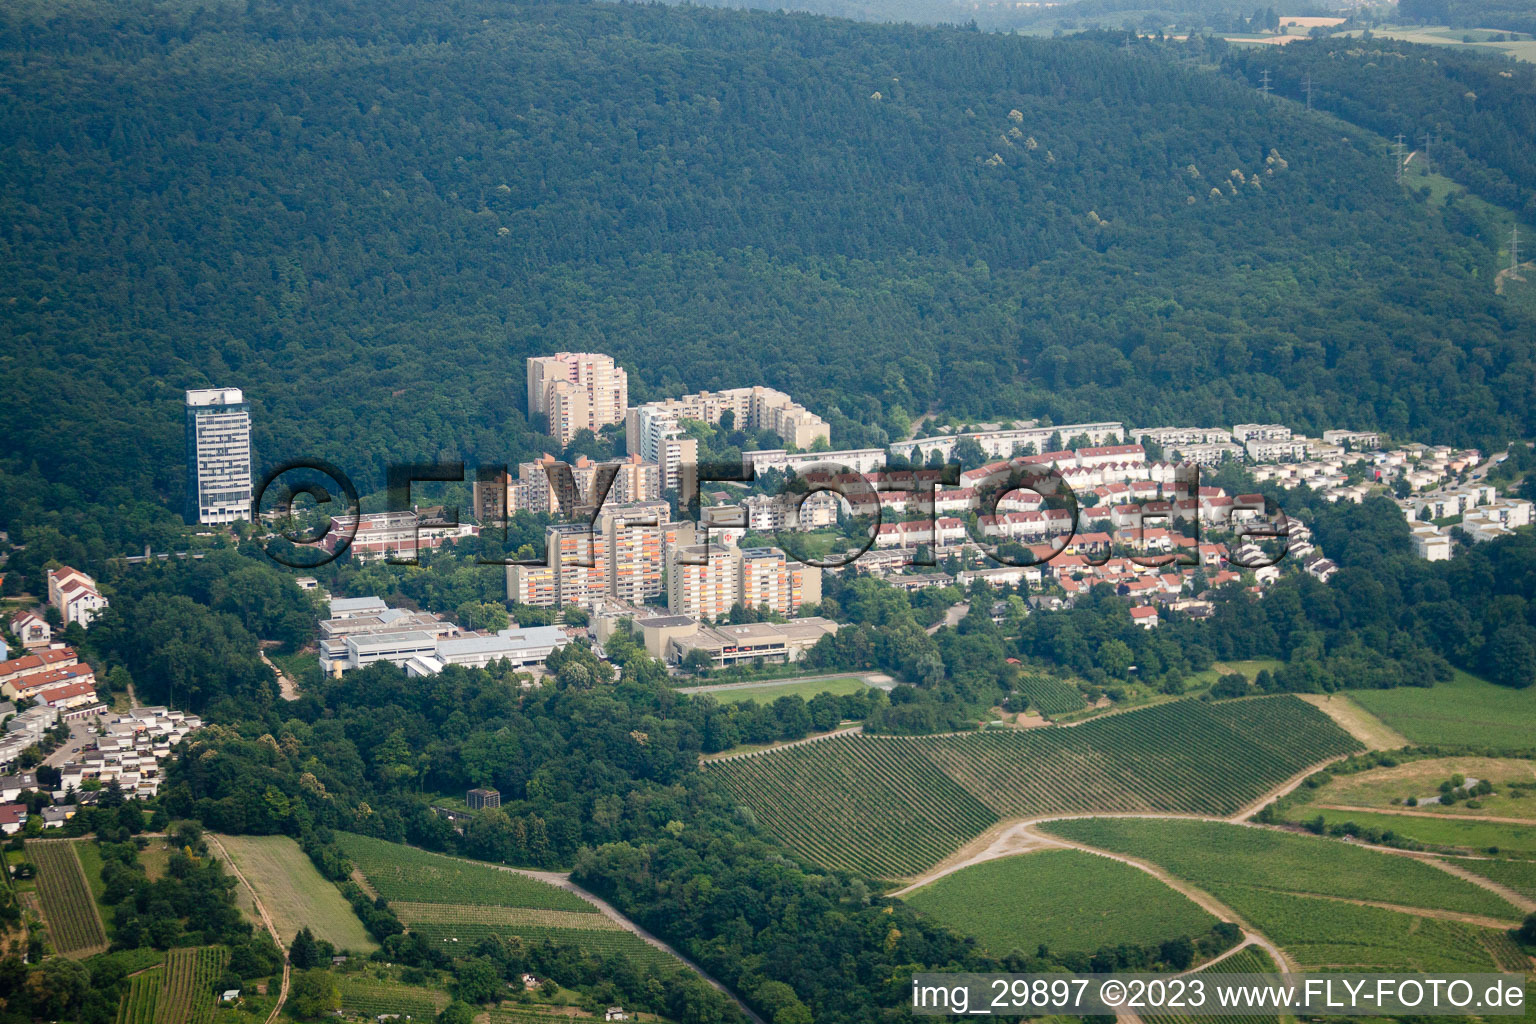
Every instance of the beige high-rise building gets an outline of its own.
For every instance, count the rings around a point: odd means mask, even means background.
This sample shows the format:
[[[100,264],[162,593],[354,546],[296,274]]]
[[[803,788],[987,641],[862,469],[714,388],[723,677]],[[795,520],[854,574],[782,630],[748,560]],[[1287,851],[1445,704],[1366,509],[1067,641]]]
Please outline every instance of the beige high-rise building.
[[[608,595],[610,560],[608,556],[606,536],[584,523],[555,524],[546,528],[547,564],[556,572],[556,604],[589,607]]]
[[[624,422],[628,399],[627,372],[616,365],[611,357],[605,354],[560,352],[550,356],[530,357],[527,361],[527,399],[530,419],[543,417],[548,425],[548,433],[562,445],[568,444],[581,429],[590,429],[595,433],[604,426]]]
[[[635,605],[644,604],[663,594],[667,553],[678,546],[694,544],[695,526],[689,522],[670,522],[670,506],[662,500],[604,507],[598,514],[595,526],[603,534],[609,559],[609,594]]]
[[[703,545],[681,545],[669,551],[667,561],[667,582],[668,608],[674,615],[686,615],[705,620],[724,618],[738,599],[736,570],[733,555],[735,549],[716,544]]]
[[[788,558],[782,550],[772,547],[731,549],[737,578],[736,593],[743,606],[764,609],[786,616],[795,616],[803,605],[819,603],[821,596],[821,569]]]
[[[509,565],[506,572],[508,601],[536,607],[552,607],[558,604],[557,574],[555,568],[547,565]]]

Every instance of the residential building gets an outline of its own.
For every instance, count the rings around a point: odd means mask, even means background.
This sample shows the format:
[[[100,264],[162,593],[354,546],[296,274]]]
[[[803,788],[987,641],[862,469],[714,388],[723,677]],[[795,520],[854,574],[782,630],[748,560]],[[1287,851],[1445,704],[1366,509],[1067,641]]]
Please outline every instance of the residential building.
[[[609,594],[609,564],[607,537],[593,523],[553,524],[546,528],[545,540],[547,564],[555,570],[556,604],[589,607]]]
[[[734,556],[736,549],[714,544],[679,545],[669,552],[667,566],[667,608],[674,614],[709,620],[723,618],[740,599]]]
[[[9,836],[15,835],[23,829],[26,823],[28,815],[26,806],[21,804],[5,804],[0,806],[0,831]]]
[[[417,559],[421,552],[435,550],[448,540],[475,535],[479,528],[468,524],[447,523],[424,518],[415,510],[332,517],[332,525],[319,544],[327,551],[334,553],[343,548],[359,561],[368,561],[382,558],[409,561]]]
[[[252,469],[250,412],[241,390],[236,388],[187,390],[185,394],[185,423],[187,474],[186,519],[191,523],[224,524],[252,519]]]
[[[619,600],[639,605],[663,596],[667,551],[675,546],[695,544],[695,525],[687,521],[670,522],[670,507],[667,502],[653,501],[604,507],[598,514],[593,528],[603,534],[608,560],[608,593]]]
[[[540,419],[547,424],[548,432],[562,447],[569,444],[582,428],[597,433],[604,426],[623,422],[628,404],[627,373],[606,354],[560,352],[550,356],[528,358],[527,363],[527,394],[530,419]]]
[[[1411,525],[1411,540],[1416,555],[1429,561],[1449,560],[1452,555],[1452,547],[1451,538],[1431,523],[1416,523]]]
[[[969,438],[976,441],[989,458],[1009,458],[1031,447],[1037,452],[1050,450],[1052,437],[1064,442],[1076,437],[1087,437],[1091,445],[1101,445],[1112,438],[1118,440],[1124,432],[1121,422],[1101,422],[955,433],[893,443],[888,449],[891,454],[925,463],[934,457],[948,461],[960,439]]]
[[[51,642],[51,627],[43,616],[31,611],[21,611],[10,618],[9,629],[22,645],[29,650],[48,646]]]
[[[558,603],[558,575],[556,569],[546,564],[536,565],[508,565],[506,571],[508,601],[535,607],[555,607]]]
[[[761,385],[714,392],[705,391],[630,408],[626,415],[626,439],[629,451],[662,465],[664,477],[668,471],[662,448],[663,440],[682,437],[682,420],[697,420],[716,425],[729,412],[736,428],[747,431],[769,430],[797,448],[805,449],[830,439],[830,427],[824,420],[797,403],[785,393]]]
[[[803,605],[819,603],[821,598],[821,569],[786,557],[782,550],[772,547],[746,549],[730,548],[731,556],[737,577],[735,591],[737,600],[745,607],[763,609],[788,617],[796,614]]]
[[[107,607],[108,601],[100,594],[93,577],[67,566],[47,571],[48,601],[58,611],[64,624],[77,623],[83,627],[88,627],[96,616]]]
[[[1245,423],[1234,425],[1232,432],[1233,440],[1239,444],[1245,444],[1250,440],[1273,441],[1290,440],[1293,436],[1290,428],[1280,424],[1263,424]]]

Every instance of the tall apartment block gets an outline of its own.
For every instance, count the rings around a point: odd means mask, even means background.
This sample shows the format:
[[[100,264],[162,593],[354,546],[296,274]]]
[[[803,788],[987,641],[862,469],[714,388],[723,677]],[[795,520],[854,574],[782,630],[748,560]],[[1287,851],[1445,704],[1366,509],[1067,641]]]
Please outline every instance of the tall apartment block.
[[[603,535],[610,561],[609,576],[609,594],[622,600],[638,606],[662,595],[667,553],[679,546],[694,544],[695,528],[691,522],[670,522],[670,505],[663,500],[605,507],[598,514],[595,526]]]
[[[606,425],[623,422],[628,402],[627,372],[616,365],[611,357],[600,353],[577,353],[561,352],[550,356],[532,357],[527,360],[527,391],[528,409],[531,420],[542,417],[547,421],[549,433],[563,446],[569,444],[580,430],[589,429],[596,432]]]
[[[790,560],[781,549],[768,547],[746,549],[715,544],[707,545],[682,545],[669,552],[667,584],[669,612],[704,619],[723,619],[734,604],[765,609],[786,616],[796,615],[803,605],[821,601],[821,569]],[[706,564],[688,564],[707,560]]]
[[[724,618],[738,600],[737,579],[733,556],[735,549],[717,544],[680,546],[669,553],[667,577],[667,605],[671,614],[691,616],[703,620]]]
[[[733,549],[733,561],[738,578],[737,587],[739,599],[744,606],[762,608],[786,616],[796,615],[803,605],[818,603],[821,599],[821,569],[789,559],[781,549],[770,547]]]
[[[826,421],[793,401],[789,395],[771,388],[757,386],[714,392],[707,391],[630,408],[626,414],[626,441],[629,452],[660,465],[665,487],[682,491],[682,466],[696,464],[697,443],[683,437],[681,420],[690,419],[717,424],[726,412],[730,412],[737,427],[744,430],[770,430],[797,448],[809,448],[819,440],[830,441],[830,429]],[[693,445],[691,459],[686,448],[689,443]]]
[[[187,489],[186,518],[190,523],[219,524],[252,520],[251,422],[248,407],[239,388],[188,390],[185,394],[185,425],[187,460]]]

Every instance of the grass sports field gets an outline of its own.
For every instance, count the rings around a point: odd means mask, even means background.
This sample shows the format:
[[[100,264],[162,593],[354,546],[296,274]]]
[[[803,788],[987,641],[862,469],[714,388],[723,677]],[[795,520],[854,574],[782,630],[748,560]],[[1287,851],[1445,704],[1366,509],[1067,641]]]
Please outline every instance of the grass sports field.
[[[1032,954],[1041,944],[1056,952],[1088,952],[1122,943],[1147,944],[1207,931],[1217,920],[1181,894],[1140,870],[1105,857],[1072,850],[1048,850],[984,862],[947,875],[904,898],[911,906],[960,933],[975,937],[984,950],[998,957],[1018,949]]]
[[[26,846],[26,854],[37,869],[36,886],[51,942],[57,952],[67,955],[86,955],[103,950],[108,942],[104,927],[83,869],[75,850],[76,842],[65,841],[33,841]]]
[[[595,906],[573,893],[511,871],[354,834],[337,832],[336,841],[382,897],[392,902],[466,904],[558,910],[587,914],[597,914]]]
[[[1348,696],[1415,744],[1459,745],[1506,750],[1536,750],[1536,688],[1517,690],[1497,686],[1457,670],[1453,681],[1428,688],[1407,687],[1385,690],[1351,690]]]
[[[290,942],[302,927],[308,926],[316,937],[330,942],[338,948],[366,953],[378,948],[338,889],[321,875],[294,840],[284,836],[218,836],[219,840],[263,904],[285,942]]]
[[[710,690],[695,688],[678,691],[693,696],[709,696],[721,703],[753,702],[766,704],[784,696],[798,696],[807,701],[823,693],[829,693],[840,696],[864,691],[869,686],[860,679],[852,677],[836,677],[832,678],[798,681],[790,680],[769,684],[743,686]]]
[[[1069,811],[1167,811],[1230,815],[1278,784],[1323,759],[1361,749],[1359,744],[1313,706],[1289,696],[1216,703],[1182,700],[1095,719],[1078,726],[929,737],[882,737],[848,734],[747,757],[709,761],[705,766],[756,819],[793,849],[822,865],[895,878],[917,875],[1001,819]]]
[[[1041,826],[1042,830],[1092,847],[1127,854],[1163,867],[1173,874],[1220,895],[1233,887],[1250,886],[1289,893],[1380,902],[1417,908],[1481,915],[1518,922],[1522,914],[1497,895],[1412,858],[1385,853],[1336,840],[1226,823],[1165,819],[1096,818],[1050,822]]]

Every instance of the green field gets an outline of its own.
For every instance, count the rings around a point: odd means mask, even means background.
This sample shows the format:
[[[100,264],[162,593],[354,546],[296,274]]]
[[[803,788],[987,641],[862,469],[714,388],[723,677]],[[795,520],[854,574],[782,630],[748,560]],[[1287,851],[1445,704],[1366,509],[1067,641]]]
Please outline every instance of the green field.
[[[578,895],[515,872],[355,834],[338,832],[335,840],[379,894],[389,901],[462,904],[536,908],[595,914],[598,909]]]
[[[309,927],[316,938],[330,942],[338,948],[366,954],[378,948],[336,886],[325,879],[293,839],[283,836],[218,836],[220,842],[264,906],[285,942],[290,942],[302,927]]]
[[[705,768],[762,824],[793,849],[822,865],[888,877],[909,877],[936,863],[1000,819],[1068,811],[1165,811],[1230,815],[1304,768],[1361,747],[1319,710],[1292,696],[1217,703],[1176,701],[1092,720],[1076,727],[976,733],[937,737],[883,737],[849,734],[752,756],[706,762]]]
[[[838,696],[863,692],[869,685],[860,679],[852,677],[837,677],[824,679],[793,681],[715,690],[686,689],[678,691],[693,696],[709,696],[721,703],[753,702],[766,704],[784,696],[798,696],[807,701],[823,693],[830,693]]]
[[[1521,856],[1536,856],[1536,826],[1504,824],[1455,818],[1339,810],[1300,805],[1293,808],[1290,816],[1300,821],[1322,817],[1328,826],[1352,822],[1363,828],[1389,830],[1404,838],[1433,847],[1453,847],[1474,852],[1495,848],[1502,854]]]
[[[116,1024],[153,1024],[164,975],[163,968],[154,968],[130,978],[128,990],[122,995]]]
[[[646,942],[629,931],[610,928],[590,929],[532,926],[511,921],[503,923],[461,921],[450,923],[422,923],[409,925],[410,929],[453,955],[467,955],[470,947],[482,939],[492,936],[519,936],[527,947],[548,942],[561,946],[572,946],[603,959],[616,957],[637,965],[652,966],[663,972],[681,967],[680,961],[665,951]]]
[[[983,949],[999,957],[1017,949],[1032,953],[1042,944],[1054,952],[1088,952],[1122,943],[1145,945],[1183,936],[1198,936],[1217,923],[1215,918],[1190,900],[1143,871],[1110,859],[1079,851],[1057,849],[987,861],[943,877],[904,898],[911,906],[962,934],[974,936]]]
[[[1388,903],[1410,907],[1484,915],[1517,923],[1522,915],[1499,896],[1413,858],[1376,851],[1341,841],[1234,824],[1168,819],[1097,818],[1048,822],[1041,829],[1085,845],[1129,855],[1151,862],[1220,896],[1234,888],[1248,886],[1283,892]]]
[[[1215,964],[1201,970],[1222,973],[1245,974],[1279,974],[1279,968],[1264,950],[1256,946],[1248,946]],[[1142,1011],[1140,1015],[1147,1024],[1274,1024],[1281,1018],[1254,1014],[1238,1015],[1189,1016],[1174,1014],[1158,1014]]]
[[[1459,859],[1455,861],[1457,867],[1483,876],[1531,899],[1536,899],[1536,862],[1516,860],[1488,859]]]
[[[76,842],[66,841],[33,841],[27,845],[26,854],[37,869],[37,889],[50,938],[56,951],[67,955],[95,952],[107,946],[107,938],[101,918],[82,866],[75,852]]]
[[[388,981],[365,975],[341,974],[337,978],[343,1009],[372,1018],[382,1014],[399,1014],[423,1021],[432,1019],[445,1008],[449,1000],[447,993],[438,990]]]
[[[1022,676],[1014,686],[1029,699],[1031,705],[1044,716],[1052,717],[1082,710],[1086,707],[1085,696],[1076,686],[1062,679],[1042,673],[1032,672]]]
[[[1497,686],[1458,670],[1452,681],[1429,688],[1405,687],[1386,690],[1351,690],[1349,697],[1416,744],[1458,745],[1505,750],[1536,750],[1536,688],[1518,690]]]
[[[210,1024],[216,1008],[216,997],[212,987],[230,958],[228,950],[222,947],[175,948],[167,953],[163,980],[154,1016],[154,1024]]]

